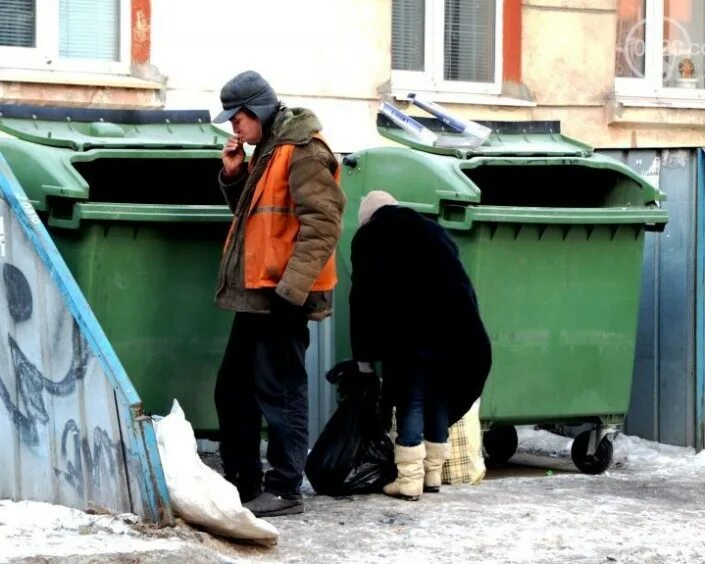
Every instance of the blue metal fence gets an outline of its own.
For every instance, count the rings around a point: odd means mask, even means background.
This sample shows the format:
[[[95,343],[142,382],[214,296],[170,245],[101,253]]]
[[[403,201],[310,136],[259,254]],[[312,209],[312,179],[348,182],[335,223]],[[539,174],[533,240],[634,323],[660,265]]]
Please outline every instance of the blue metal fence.
[[[695,419],[696,427],[696,439],[695,446],[699,449],[705,449],[705,152],[701,148],[697,153],[698,157],[697,178],[697,221],[696,262],[696,394]]]
[[[691,150],[625,150],[602,152],[622,161],[659,184],[668,197],[664,205],[669,211],[669,221],[663,234],[647,234],[644,259],[642,292],[631,403],[625,427],[626,432],[665,443],[702,447],[702,436],[697,435],[696,428],[702,429],[703,414],[702,409],[702,333],[696,330],[696,317],[702,329],[702,257],[698,257],[698,234],[702,237],[702,209],[698,208],[696,152]],[[701,271],[696,285],[696,265]]]

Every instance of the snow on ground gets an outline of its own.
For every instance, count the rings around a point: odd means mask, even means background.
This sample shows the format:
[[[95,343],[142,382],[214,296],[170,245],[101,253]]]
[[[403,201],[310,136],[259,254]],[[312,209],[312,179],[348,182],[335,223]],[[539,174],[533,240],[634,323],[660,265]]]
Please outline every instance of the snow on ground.
[[[12,502],[8,500],[0,500],[0,562],[6,562],[12,559],[42,555],[63,556],[105,554],[136,553],[151,550],[175,550],[180,547],[181,541],[172,539],[145,539],[133,531],[129,524],[139,521],[136,515],[90,515],[82,511],[62,506],[30,501]]]
[[[478,486],[444,487],[439,495],[424,495],[418,504],[400,502],[380,496],[354,497],[357,512],[323,496],[311,497],[308,507],[325,518],[310,517],[309,526],[315,526],[316,535],[308,537],[308,546],[289,541],[307,529],[292,519],[276,521],[282,538],[278,555],[270,560],[307,561],[306,552],[316,554],[316,562],[397,562],[437,560],[443,562],[473,561],[487,563],[593,564],[614,562],[638,564],[705,564],[705,452],[695,456],[693,449],[666,446],[628,436],[618,436],[615,441],[615,464],[601,476],[589,476],[577,472],[569,458],[571,439],[525,428],[519,430],[520,450],[509,467],[489,472],[487,478]]]
[[[445,486],[438,495],[426,494],[416,504],[376,495],[336,498],[317,496],[307,487],[305,515],[271,518],[281,533],[279,546],[269,549],[203,541],[205,535],[186,534],[184,526],[165,530],[158,537],[133,529],[129,516],[92,515],[62,507],[30,502],[0,501],[0,562],[18,562],[31,556],[48,558],[40,561],[65,562],[68,556],[85,556],[85,560],[73,558],[71,562],[109,562],[113,556],[130,554],[133,562],[209,562],[226,561],[269,562],[450,562],[573,564],[623,563],[644,564],[705,564],[705,452],[696,455],[692,449],[663,445],[620,434],[614,441],[614,465],[601,476],[578,474],[569,459],[571,439],[528,428],[519,428],[520,450],[508,467],[489,471],[486,479],[477,486]],[[105,555],[102,561],[88,555]],[[222,558],[206,546],[220,551]]]

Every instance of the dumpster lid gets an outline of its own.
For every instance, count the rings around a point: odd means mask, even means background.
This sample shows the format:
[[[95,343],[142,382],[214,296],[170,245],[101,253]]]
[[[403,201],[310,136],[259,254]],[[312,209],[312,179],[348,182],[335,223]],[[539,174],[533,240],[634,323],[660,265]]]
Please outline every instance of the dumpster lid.
[[[206,148],[222,148],[228,134],[212,125],[208,110],[122,110],[118,109],[45,107],[26,105],[0,104],[0,130],[23,140],[45,145],[83,151],[95,148],[187,148],[195,149]]]
[[[460,146],[437,146],[424,143],[397,125],[384,115],[377,113],[377,130],[383,136],[418,150],[441,155],[452,156],[463,159],[479,156],[573,156],[588,157],[594,152],[591,147],[562,135],[559,121],[476,121],[492,129],[492,133],[486,142],[478,147],[470,148]],[[412,116],[418,121],[433,132],[443,136],[446,140],[453,137],[462,139],[462,135],[435,118]]]

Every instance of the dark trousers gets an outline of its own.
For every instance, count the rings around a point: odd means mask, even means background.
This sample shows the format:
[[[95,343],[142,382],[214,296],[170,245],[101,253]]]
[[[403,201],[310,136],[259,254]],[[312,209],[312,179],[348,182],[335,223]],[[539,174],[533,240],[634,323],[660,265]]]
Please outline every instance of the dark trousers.
[[[257,491],[262,485],[262,467],[260,453],[262,415],[268,424],[268,440],[267,459],[272,467],[264,477],[264,489],[280,496],[299,494],[308,448],[308,395],[305,353],[309,343],[309,335],[306,316],[284,321],[270,315],[237,313],[215,387],[215,401],[220,425],[221,453],[226,479],[237,485],[241,493]]]
[[[383,363],[383,376],[386,382],[389,378],[392,389],[393,401],[396,407],[396,443],[407,447],[419,445],[422,440],[437,443],[447,442],[449,424],[447,391],[443,387],[444,378],[438,373],[440,365],[432,353],[424,351],[410,351],[387,359]]]

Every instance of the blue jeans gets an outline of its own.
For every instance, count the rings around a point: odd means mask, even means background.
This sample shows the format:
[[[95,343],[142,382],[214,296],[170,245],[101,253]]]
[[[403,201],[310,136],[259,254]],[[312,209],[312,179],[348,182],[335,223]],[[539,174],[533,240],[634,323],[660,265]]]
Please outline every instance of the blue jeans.
[[[441,379],[434,368],[439,364],[435,362],[433,354],[426,351],[413,351],[397,357],[385,359],[382,368],[384,380],[390,380],[396,412],[397,444],[408,447],[420,445],[423,439],[429,442],[444,443],[448,438],[448,407],[447,394],[440,384]]]

